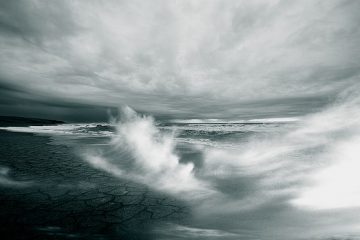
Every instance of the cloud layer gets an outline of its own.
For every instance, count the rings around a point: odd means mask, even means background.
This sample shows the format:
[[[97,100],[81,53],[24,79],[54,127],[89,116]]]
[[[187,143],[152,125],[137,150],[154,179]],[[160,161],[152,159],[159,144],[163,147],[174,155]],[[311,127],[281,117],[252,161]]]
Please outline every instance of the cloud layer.
[[[360,60],[359,45],[360,34],[359,27],[360,17],[358,13],[360,6],[358,1],[202,1],[156,1],[64,1],[59,2],[33,1],[9,1],[1,3],[0,18],[0,82],[41,98],[59,99],[63,101],[102,106],[128,105],[139,111],[145,111],[156,115],[236,118],[240,115],[253,115],[260,112],[264,115],[300,115],[321,107],[334,95],[358,81]]]

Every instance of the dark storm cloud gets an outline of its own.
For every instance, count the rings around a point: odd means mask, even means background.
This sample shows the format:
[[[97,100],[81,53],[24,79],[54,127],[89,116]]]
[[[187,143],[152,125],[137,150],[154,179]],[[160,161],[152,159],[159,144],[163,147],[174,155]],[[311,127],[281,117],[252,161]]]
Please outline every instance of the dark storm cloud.
[[[70,102],[66,102],[64,99],[38,95],[33,92],[30,93],[5,83],[0,83],[0,111],[1,115],[11,116],[34,117],[56,119],[73,122],[85,121],[89,122],[94,121],[108,121],[108,112],[112,108],[101,106],[95,106]]]
[[[2,1],[0,11],[0,81],[4,84],[15,86],[16,91],[8,91],[1,97],[3,109],[11,102],[20,99],[42,96],[41,102],[50,105],[75,103],[81,105],[105,107],[128,105],[139,111],[165,117],[237,118],[259,116],[300,115],[314,111],[331,100],[341,91],[351,86],[359,80],[360,49],[359,44],[360,1],[327,1],[160,1],[61,1],[57,2],[37,1]]]

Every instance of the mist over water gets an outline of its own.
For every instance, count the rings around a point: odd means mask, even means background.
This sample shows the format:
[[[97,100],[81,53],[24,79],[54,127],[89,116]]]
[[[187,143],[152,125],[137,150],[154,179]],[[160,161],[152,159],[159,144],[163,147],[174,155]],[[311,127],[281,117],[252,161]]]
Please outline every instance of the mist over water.
[[[339,95],[335,101],[319,112],[294,118],[278,118],[230,121],[216,119],[159,121],[150,116],[137,113],[129,107],[122,107],[119,119],[113,119],[110,124],[67,124],[55,126],[21,127],[6,127],[2,128],[10,131],[31,132],[39,134],[76,139],[79,143],[93,141],[97,144],[84,144],[78,151],[84,160],[93,167],[101,170],[118,178],[148,186],[153,191],[163,193],[185,202],[191,208],[191,214],[182,223],[166,222],[155,224],[150,231],[161,239],[353,239],[359,239],[360,227],[360,180],[359,170],[360,142],[360,96],[356,87]],[[2,179],[8,175],[5,169]]]
[[[204,123],[158,124],[152,117],[140,115],[129,108],[123,109],[122,120],[116,123],[116,130],[110,141],[111,154],[104,153],[95,156],[90,153],[84,158],[95,166],[120,177],[145,184],[155,190],[164,192],[186,201],[192,208],[193,216],[188,226],[167,225],[160,228],[175,233],[186,232],[183,238],[217,238],[222,237],[238,239],[297,239],[341,237],[350,236],[355,239],[360,230],[360,199],[360,176],[358,172],[360,165],[358,158],[360,154],[360,129],[359,98],[356,92],[346,92],[346,97],[339,96],[338,100],[320,112],[301,117],[299,121],[266,121],[252,125],[237,123]],[[196,154],[185,154],[189,151]]]
[[[207,185],[201,180],[196,178],[193,174],[194,167],[193,163],[180,164],[179,157],[175,152],[175,146],[173,134],[160,132],[156,127],[153,118],[136,114],[131,108],[125,107],[122,112],[122,119],[117,124],[114,136],[112,136],[110,144],[114,153],[108,158],[105,156],[92,156],[91,154],[86,157],[93,165],[110,172],[115,172],[121,177],[127,178],[141,183],[148,184],[155,189],[175,194],[186,196],[190,194],[194,197],[210,192]]]

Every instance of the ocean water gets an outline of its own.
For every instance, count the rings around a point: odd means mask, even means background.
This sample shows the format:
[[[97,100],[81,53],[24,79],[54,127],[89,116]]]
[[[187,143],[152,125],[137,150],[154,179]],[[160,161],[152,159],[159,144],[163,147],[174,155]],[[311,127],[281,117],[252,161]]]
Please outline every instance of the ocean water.
[[[30,133],[36,136],[49,137],[53,146],[66,146],[78,157],[81,164],[70,166],[80,172],[95,171],[113,180],[109,180],[90,174],[80,184],[87,186],[101,182],[100,188],[111,186],[113,190],[125,191],[123,183],[134,184],[133,189],[147,189],[151,194],[143,195],[144,190],[134,190],[133,196],[143,196],[137,203],[124,203],[106,213],[112,218],[112,225],[127,225],[127,236],[121,231],[104,230],[87,235],[86,239],[111,239],[117,239],[117,234],[128,239],[360,239],[360,198],[359,151],[360,147],[359,128],[359,119],[353,118],[345,122],[337,116],[349,116],[351,109],[338,107],[305,117],[243,120],[184,120],[160,121],[148,116],[138,114],[129,108],[123,109],[123,118],[107,123],[67,124],[51,126],[9,127],[1,129],[14,133]],[[27,189],[27,184],[36,184],[36,178],[12,179],[6,172],[16,170],[3,165],[0,182],[9,186],[23,185],[21,189]],[[129,225],[123,221],[125,215],[141,209],[141,213],[132,215],[132,219],[139,219]],[[61,235],[64,239],[83,236],[75,233]],[[166,206],[178,209],[168,218]],[[115,202],[105,202],[103,207],[108,207]],[[132,206],[132,210],[122,211],[127,205]],[[95,225],[99,222],[94,218],[90,221]],[[119,199],[129,197],[120,194]],[[56,164],[61,168],[62,160]],[[57,184],[63,184],[61,178]]]

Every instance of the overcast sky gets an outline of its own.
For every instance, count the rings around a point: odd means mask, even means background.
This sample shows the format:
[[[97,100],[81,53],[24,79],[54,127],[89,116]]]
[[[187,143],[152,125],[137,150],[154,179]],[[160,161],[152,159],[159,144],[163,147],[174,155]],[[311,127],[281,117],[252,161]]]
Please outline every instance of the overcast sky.
[[[160,117],[183,118],[245,118],[297,116],[316,111],[334,99],[337,94],[359,81],[360,49],[360,1],[355,0],[291,1],[210,1],[206,0],[188,1],[148,0],[138,1],[24,1],[0,1],[0,115],[18,115],[40,117],[49,117],[83,121],[106,118],[106,109],[128,105],[136,110]]]

